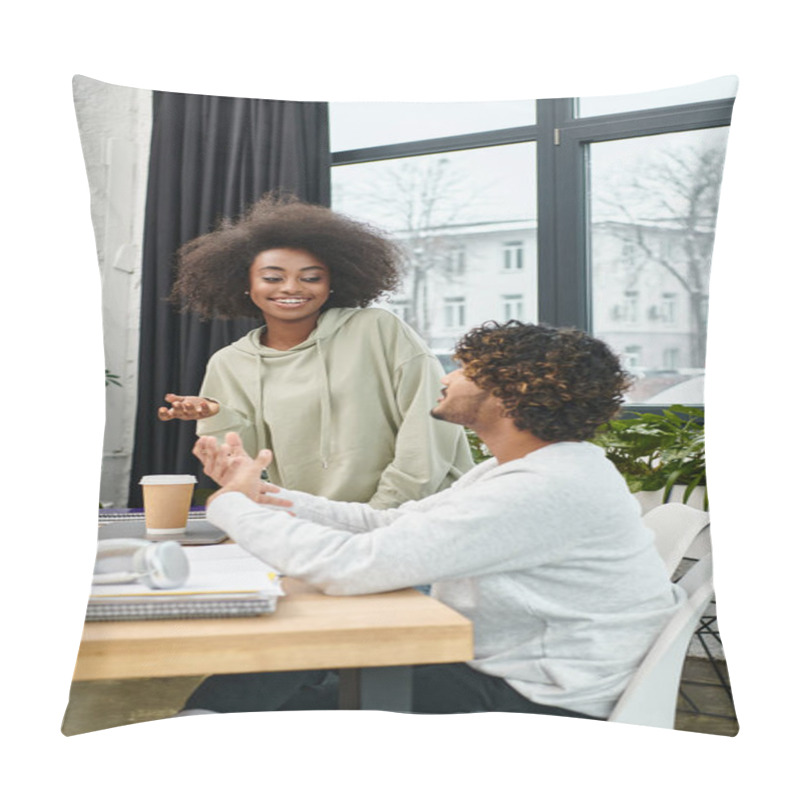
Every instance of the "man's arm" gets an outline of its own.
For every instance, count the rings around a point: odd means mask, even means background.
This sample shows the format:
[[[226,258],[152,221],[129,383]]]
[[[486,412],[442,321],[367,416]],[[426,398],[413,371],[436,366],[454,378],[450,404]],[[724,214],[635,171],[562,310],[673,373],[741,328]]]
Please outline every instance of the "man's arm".
[[[537,522],[535,531],[531,526],[531,497],[528,488],[529,476],[508,476],[500,480],[488,480],[465,491],[441,493],[436,504],[422,501],[413,510],[397,514],[390,523],[360,533],[333,524],[323,525],[298,516],[278,513],[234,491],[217,496],[208,507],[208,519],[248,551],[289,576],[301,578],[329,594],[359,594],[388,591],[435,582],[524,569],[562,555],[565,540],[563,526],[549,531],[545,523]]]
[[[230,492],[239,492],[259,504],[277,507],[307,519],[353,532],[363,532],[389,523],[400,513],[395,509],[384,511],[375,510],[364,504],[332,501],[301,492],[282,489],[261,479],[262,471],[271,463],[272,455],[269,450],[262,450],[254,460],[248,455],[238,434],[230,432],[226,435],[224,444],[220,444],[214,436],[199,437],[192,451],[203,465],[205,473],[220,485],[220,489],[209,497],[208,504],[221,495]]]

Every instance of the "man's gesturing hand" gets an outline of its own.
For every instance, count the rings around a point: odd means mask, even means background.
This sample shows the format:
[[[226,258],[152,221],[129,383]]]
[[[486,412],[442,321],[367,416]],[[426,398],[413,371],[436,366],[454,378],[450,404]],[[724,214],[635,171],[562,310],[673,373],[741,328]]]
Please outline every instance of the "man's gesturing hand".
[[[241,492],[256,502],[283,507],[291,507],[291,501],[276,497],[279,488],[262,480],[261,473],[272,461],[272,453],[268,450],[261,450],[254,460],[246,453],[238,433],[227,433],[225,443],[220,445],[214,436],[203,436],[198,439],[193,449],[193,453],[203,465],[204,472],[222,488],[209,497],[208,505],[220,494],[229,491]]]

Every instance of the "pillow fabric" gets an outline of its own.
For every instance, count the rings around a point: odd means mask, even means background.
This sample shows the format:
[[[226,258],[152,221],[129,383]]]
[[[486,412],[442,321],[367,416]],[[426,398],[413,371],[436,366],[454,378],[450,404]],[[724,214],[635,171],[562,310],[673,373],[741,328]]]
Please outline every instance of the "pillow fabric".
[[[315,103],[180,94],[117,86],[76,75],[73,88],[103,285],[107,409],[100,497],[100,542],[115,528],[147,542],[140,481],[145,474],[192,474],[197,483],[189,517],[191,529],[204,535],[182,548],[222,547],[220,530],[204,519],[203,502],[214,486],[192,454],[195,424],[157,419],[166,393],[199,396],[209,358],[260,325],[259,316],[205,319],[169,303],[179,248],[240,215],[266,195],[287,194],[346,215],[395,243],[407,267],[390,291],[377,292],[370,305],[407,323],[444,372],[454,367],[453,350],[464,333],[488,320],[534,322],[586,329],[616,352],[632,380],[625,399],[631,414],[602,428],[595,439],[622,473],[662,551],[675,555],[678,538],[683,542],[673,580],[682,580],[710,549],[710,505],[706,487],[703,405],[710,272],[727,137],[737,80],[728,78],[644,94],[558,100],[451,103]],[[62,730],[65,736],[179,713],[208,669],[167,659],[153,671],[93,655],[105,626],[132,626],[130,620],[88,621]],[[685,668],[674,727],[734,736],[738,729],[713,600],[700,592],[685,666],[680,652],[672,672]],[[489,458],[484,444],[469,434],[473,461]],[[231,658],[226,672],[251,671]],[[139,647],[159,647],[144,630]],[[336,666],[362,666],[357,653]],[[658,725],[644,714],[630,721]],[[291,591],[276,606],[295,602]],[[374,262],[362,282],[374,280]],[[311,670],[326,665],[310,657]],[[334,403],[325,414],[343,414]]]

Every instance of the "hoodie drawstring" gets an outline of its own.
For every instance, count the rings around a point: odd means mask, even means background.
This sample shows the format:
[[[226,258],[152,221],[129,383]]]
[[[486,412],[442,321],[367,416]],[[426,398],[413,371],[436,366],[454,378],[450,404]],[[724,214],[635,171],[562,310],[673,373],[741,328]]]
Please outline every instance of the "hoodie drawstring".
[[[264,416],[264,381],[262,375],[263,370],[260,356],[255,355],[255,376],[257,404],[255,407],[258,414]],[[255,428],[256,434],[256,454],[267,447],[265,431],[265,425],[256,424]],[[268,468],[262,471],[262,480],[270,481]]]
[[[331,407],[330,386],[320,339],[318,338],[315,343],[315,348],[318,358],[318,370],[320,375],[321,403],[320,448],[319,452],[323,470],[328,468],[328,459],[330,448],[330,431]]]

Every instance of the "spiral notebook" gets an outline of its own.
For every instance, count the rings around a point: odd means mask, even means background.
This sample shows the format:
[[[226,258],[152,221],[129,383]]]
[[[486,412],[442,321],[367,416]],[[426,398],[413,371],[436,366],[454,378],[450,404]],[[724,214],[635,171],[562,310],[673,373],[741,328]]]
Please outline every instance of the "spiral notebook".
[[[184,548],[190,565],[189,579],[181,588],[172,590],[155,590],[139,583],[93,585],[86,612],[86,621],[232,617],[255,616],[274,612],[279,598],[283,594],[279,576],[274,569],[235,544]]]

